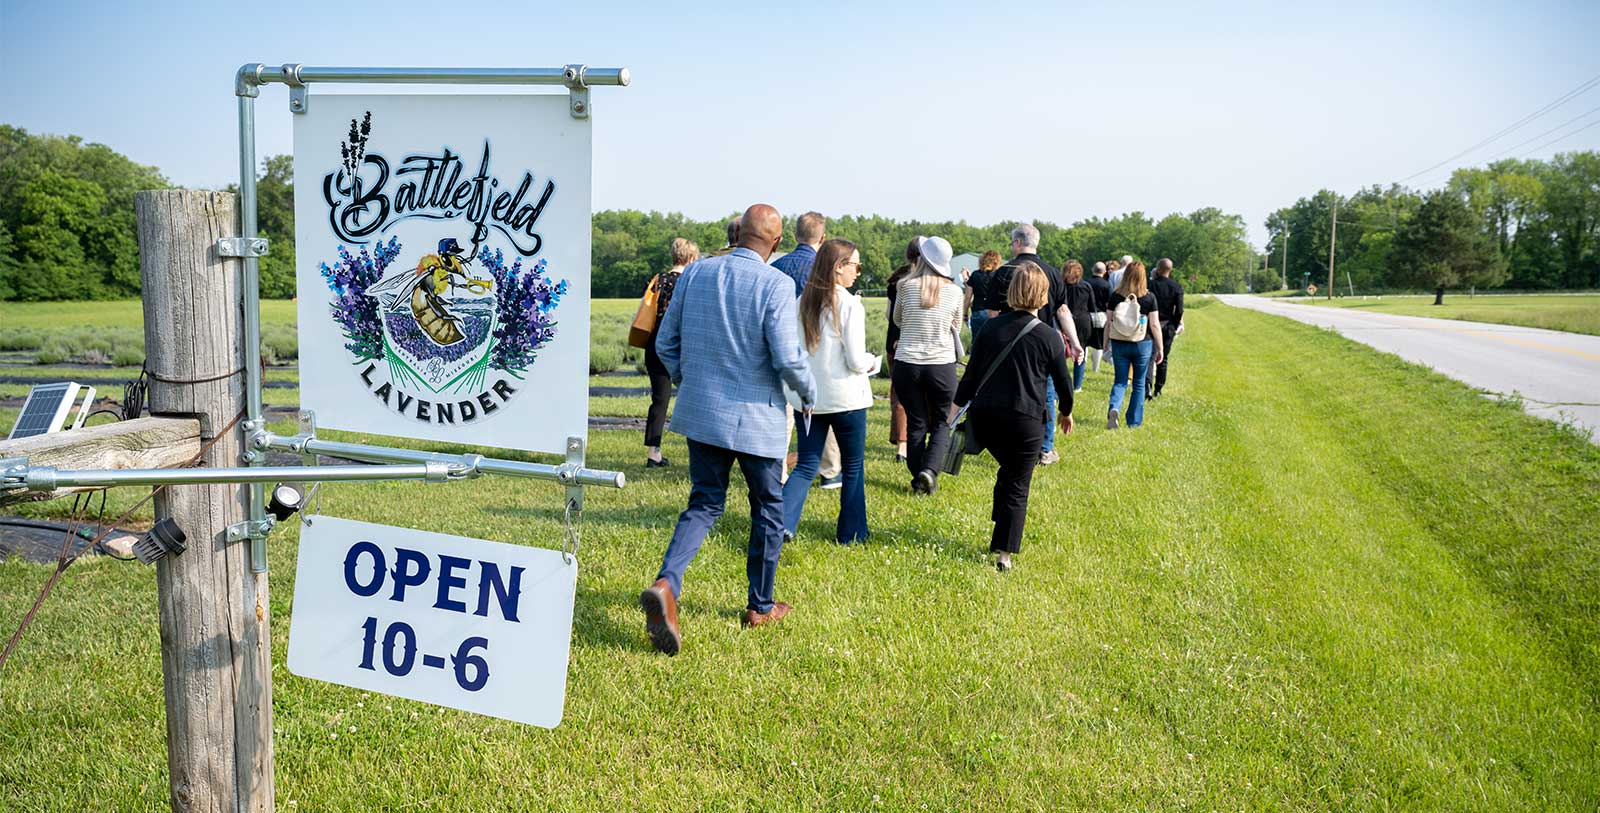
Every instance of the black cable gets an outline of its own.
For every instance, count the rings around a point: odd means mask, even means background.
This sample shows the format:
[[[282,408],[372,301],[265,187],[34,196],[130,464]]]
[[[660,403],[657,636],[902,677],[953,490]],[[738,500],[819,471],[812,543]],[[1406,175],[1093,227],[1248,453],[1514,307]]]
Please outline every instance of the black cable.
[[[1488,144],[1551,111],[1581,94],[1600,82],[1600,74],[1576,88],[1519,120],[1473,145],[1425,169],[1401,179],[1396,183],[1402,183],[1429,173]]]
[[[124,396],[122,404],[122,419],[131,420],[141,417],[145,408],[148,385],[147,371],[141,368],[141,373],[137,379],[124,383]]]

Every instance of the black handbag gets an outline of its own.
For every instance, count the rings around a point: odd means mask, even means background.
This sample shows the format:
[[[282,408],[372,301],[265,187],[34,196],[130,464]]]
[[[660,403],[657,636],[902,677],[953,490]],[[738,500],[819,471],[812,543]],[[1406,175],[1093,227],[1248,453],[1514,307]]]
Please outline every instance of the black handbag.
[[[981,453],[982,448],[965,419],[968,407],[963,407],[951,421],[952,427],[942,466],[942,474],[959,475],[964,455]],[[973,401],[978,393],[1006,359],[1021,339],[1041,323],[1033,317],[1005,347],[989,366],[973,391]]]

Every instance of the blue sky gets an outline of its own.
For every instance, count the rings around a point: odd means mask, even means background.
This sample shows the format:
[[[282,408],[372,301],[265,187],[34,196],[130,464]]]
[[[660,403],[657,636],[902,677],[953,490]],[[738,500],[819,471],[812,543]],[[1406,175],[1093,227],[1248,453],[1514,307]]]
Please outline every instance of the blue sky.
[[[232,75],[245,62],[333,65],[587,65],[631,68],[633,87],[595,90],[595,206],[664,210],[712,218],[762,199],[782,209],[989,222],[1037,217],[1061,223],[1141,209],[1154,216],[1211,205],[1244,215],[1258,244],[1268,212],[1325,186],[1345,192],[1406,177],[1476,142],[1599,74],[1600,3],[1158,3],[1132,4],[1010,3],[979,12],[977,3],[674,4],[670,3],[105,3],[0,0],[0,122],[106,143],[187,186],[219,186],[236,179],[237,159]],[[284,88],[266,88],[258,107],[260,155],[290,151],[290,121]],[[1452,165],[1470,165],[1600,104],[1600,87]],[[1600,147],[1600,126],[1535,154]],[[1411,182],[1426,187],[1448,179],[1447,167]]]

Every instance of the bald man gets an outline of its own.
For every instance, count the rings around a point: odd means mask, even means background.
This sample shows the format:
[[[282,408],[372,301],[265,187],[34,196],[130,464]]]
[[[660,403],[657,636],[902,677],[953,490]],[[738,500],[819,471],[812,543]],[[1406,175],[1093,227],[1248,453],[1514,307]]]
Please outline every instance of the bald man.
[[[743,623],[752,628],[777,621],[790,611],[789,605],[774,600],[775,575],[784,534],[781,480],[787,443],[784,384],[798,394],[808,416],[815,397],[815,385],[798,336],[793,280],[765,263],[782,238],[782,219],[773,207],[757,203],[739,219],[738,245],[726,255],[701,260],[684,269],[658,333],[656,353],[679,390],[669,429],[688,438],[689,473],[692,486],[687,507],[679,518],[655,582],[640,595],[648,635],[654,647],[670,657],[681,649],[677,610],[684,572],[724,509],[731,468],[737,462],[748,488],[752,516],[747,558],[748,594]]]

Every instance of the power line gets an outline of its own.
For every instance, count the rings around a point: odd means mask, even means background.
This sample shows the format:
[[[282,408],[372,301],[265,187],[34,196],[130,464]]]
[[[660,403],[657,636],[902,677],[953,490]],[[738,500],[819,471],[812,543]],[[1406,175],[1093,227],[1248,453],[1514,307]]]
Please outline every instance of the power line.
[[[1548,141],[1518,157],[1524,158],[1558,142],[1563,141],[1584,131],[1600,125],[1600,119],[1589,124],[1584,127],[1567,134]]]
[[[1596,107],[1557,126],[1524,141],[1494,156],[1491,161],[1496,160],[1518,150],[1528,144],[1545,137],[1596,112],[1600,112],[1600,107]]]
[[[1562,96],[1473,145],[1425,169],[1401,179],[1398,183],[1402,183],[1427,174],[1480,148],[1550,112],[1586,91],[1600,82],[1600,75],[1597,75]]]

